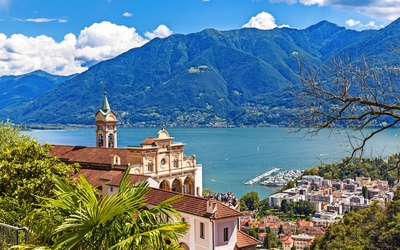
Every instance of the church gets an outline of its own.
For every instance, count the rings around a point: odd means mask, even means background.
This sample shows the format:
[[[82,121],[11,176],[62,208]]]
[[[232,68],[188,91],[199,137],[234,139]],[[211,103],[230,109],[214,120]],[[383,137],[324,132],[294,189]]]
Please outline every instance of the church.
[[[125,148],[118,148],[117,125],[117,117],[115,112],[111,109],[105,91],[102,107],[95,113],[96,131],[96,147],[69,146],[63,145],[53,145],[50,154],[69,164],[78,163],[81,165],[83,175],[87,172],[93,172],[116,170],[124,170],[128,168],[131,175],[142,179],[146,177],[154,181],[150,183],[154,188],[155,180],[158,184],[157,188],[187,194],[198,196],[202,196],[202,165],[196,163],[196,156],[184,156],[184,148],[185,144],[173,141],[174,138],[169,135],[168,131],[163,128],[159,131],[155,137],[149,137],[143,140],[139,146],[129,146]]]
[[[202,165],[197,163],[195,155],[189,156],[184,155],[184,143],[174,142],[168,131],[163,128],[153,137],[146,138],[137,146],[128,146],[124,148],[118,148],[117,125],[117,116],[110,106],[105,91],[102,106],[95,114],[96,136],[96,147],[82,146],[52,145],[50,155],[68,164],[80,163],[81,169],[74,176],[83,175],[91,185],[99,189],[102,196],[109,195],[118,191],[120,182],[125,170],[129,169],[131,185],[146,180],[151,190],[145,198],[150,205],[155,205],[177,194],[183,194],[183,198],[172,205],[181,213],[183,219],[191,225],[190,229],[180,241],[181,247],[186,250],[193,250],[198,249],[202,250],[213,249],[219,250],[254,249],[259,241],[239,230],[239,218],[241,213],[233,208],[209,198],[202,198]]]

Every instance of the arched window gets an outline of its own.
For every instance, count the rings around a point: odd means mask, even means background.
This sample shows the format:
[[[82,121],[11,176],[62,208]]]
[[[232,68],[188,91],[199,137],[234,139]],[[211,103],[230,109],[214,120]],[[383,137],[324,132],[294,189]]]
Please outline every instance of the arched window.
[[[188,245],[184,243],[180,243],[180,247],[184,249],[185,250],[190,250],[190,249]]]
[[[176,168],[180,167],[179,166],[179,161],[176,157],[173,161],[173,166]]]
[[[148,164],[148,171],[151,172],[153,171],[153,163],[151,160]]]
[[[99,136],[98,142],[98,146],[101,148],[103,148],[104,144],[103,146],[103,136],[101,133]]]
[[[114,146],[114,135],[110,133],[108,137],[108,146],[109,148],[113,148]]]

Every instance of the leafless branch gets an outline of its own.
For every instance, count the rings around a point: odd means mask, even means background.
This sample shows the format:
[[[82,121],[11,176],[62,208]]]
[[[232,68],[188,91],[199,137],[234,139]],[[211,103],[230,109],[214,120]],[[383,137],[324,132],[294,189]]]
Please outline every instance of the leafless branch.
[[[359,155],[363,155],[366,144],[371,138],[382,131],[397,126],[400,120],[400,101],[398,87],[400,80],[400,68],[395,65],[388,66],[384,64],[372,63],[364,58],[353,60],[349,58],[341,59],[335,58],[320,68],[314,68],[303,65],[301,59],[297,57],[299,69],[299,82],[293,85],[293,91],[297,98],[294,120],[292,124],[296,132],[304,131],[308,134],[315,135],[323,129],[334,131],[345,128],[354,132],[358,131],[361,137],[356,136],[352,133],[347,134],[349,139],[352,150],[349,160]]]

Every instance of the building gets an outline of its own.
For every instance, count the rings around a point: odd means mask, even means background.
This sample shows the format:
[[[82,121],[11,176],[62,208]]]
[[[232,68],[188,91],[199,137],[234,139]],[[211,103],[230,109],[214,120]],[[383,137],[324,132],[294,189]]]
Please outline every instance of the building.
[[[59,145],[53,145],[50,151],[50,155],[59,159],[69,164],[80,163],[82,170],[87,169],[107,170],[112,169],[124,169],[129,168],[130,174],[150,177],[158,182],[159,188],[174,191],[181,193],[202,196],[202,164],[197,164],[195,155],[189,156],[184,155],[184,148],[185,144],[180,142],[174,142],[168,131],[163,128],[159,131],[155,137],[148,137],[138,146],[129,146],[125,148],[117,148],[117,118],[115,113],[110,107],[105,92],[102,107],[95,113],[96,121],[96,147]]]
[[[282,239],[282,244],[283,250],[291,250],[292,247],[295,246],[295,249],[298,250],[302,250],[306,247],[310,247],[315,238],[316,237],[305,234],[293,235],[289,234]]]
[[[332,203],[333,199],[333,198],[332,194],[306,194],[305,196],[305,200],[310,202],[313,201],[321,202],[326,203]]]
[[[289,197],[289,194],[285,193],[277,193],[272,195],[271,195],[268,197],[269,205],[273,207],[274,206],[280,206],[282,201]]]
[[[190,230],[181,240],[181,245],[184,249],[203,250],[213,249],[218,250],[249,249],[253,249],[260,242],[252,237],[238,230],[239,226],[239,222],[240,212],[221,203],[213,199],[202,198],[188,195],[184,195],[183,199],[173,205],[181,214],[184,221],[188,222],[191,226]],[[177,194],[173,192],[159,189],[151,189],[146,198],[150,204],[157,204]]]
[[[161,189],[169,190],[187,194],[198,195],[196,196],[202,195],[202,166],[197,164],[196,163],[196,156],[184,156],[184,144],[180,142],[173,142],[173,137],[170,137],[168,131],[163,128],[158,132],[157,137],[149,137],[144,140],[140,146],[128,146],[128,162],[131,174],[142,174],[150,176],[159,181]]]
[[[115,112],[111,109],[108,100],[106,96],[106,90],[104,96],[102,107],[99,109],[95,115],[96,121],[96,146],[100,148],[117,148],[117,130],[116,125],[117,121]]]
[[[225,250],[247,250],[254,249],[260,242],[252,237],[238,230],[240,212],[213,199],[202,198],[202,164],[197,164],[195,155],[189,157],[184,155],[184,144],[180,142],[173,142],[173,138],[163,127],[155,137],[148,137],[138,146],[130,146],[123,148],[117,148],[117,115],[110,107],[105,92],[102,107],[96,113],[96,147],[59,145],[52,145],[50,155],[58,158],[68,164],[80,163],[81,167],[80,171],[72,175],[76,176],[83,175],[91,185],[98,188],[101,196],[110,195],[119,191],[119,185],[125,171],[129,171],[130,183],[133,185],[141,181],[147,181],[151,190],[145,197],[149,204],[149,208],[165,200],[177,195],[182,195],[182,199],[172,205],[182,215],[182,219],[191,225],[190,229],[183,238],[179,239],[182,248],[188,250],[206,249]]]

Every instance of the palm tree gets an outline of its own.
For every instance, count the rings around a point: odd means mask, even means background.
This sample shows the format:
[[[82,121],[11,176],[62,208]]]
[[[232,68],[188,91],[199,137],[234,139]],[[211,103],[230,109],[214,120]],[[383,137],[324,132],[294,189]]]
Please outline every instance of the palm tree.
[[[182,197],[180,196],[173,197],[151,208],[144,198],[149,190],[147,182],[141,182],[134,186],[130,186],[128,170],[126,171],[121,182],[119,192],[105,197],[98,198],[96,189],[91,186],[84,177],[80,176],[79,181],[73,185],[58,178],[54,179],[56,185],[55,198],[43,198],[45,203],[30,216],[28,222],[29,228],[34,232],[31,239],[32,245],[17,246],[18,249],[61,249],[65,250],[104,249],[179,249],[178,238],[186,233],[190,225],[181,221],[179,212],[170,205]],[[37,246],[41,244],[46,246]]]

